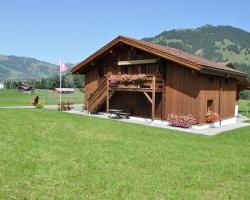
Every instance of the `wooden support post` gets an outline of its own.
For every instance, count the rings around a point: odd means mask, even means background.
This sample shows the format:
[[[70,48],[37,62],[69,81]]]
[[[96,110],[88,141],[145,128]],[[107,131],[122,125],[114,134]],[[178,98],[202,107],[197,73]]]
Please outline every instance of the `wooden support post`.
[[[106,82],[107,80],[106,85],[106,112],[108,115],[109,111],[109,83],[108,76],[105,78],[107,79]]]
[[[155,116],[155,79],[156,79],[154,74],[152,81],[152,122],[154,120]]]

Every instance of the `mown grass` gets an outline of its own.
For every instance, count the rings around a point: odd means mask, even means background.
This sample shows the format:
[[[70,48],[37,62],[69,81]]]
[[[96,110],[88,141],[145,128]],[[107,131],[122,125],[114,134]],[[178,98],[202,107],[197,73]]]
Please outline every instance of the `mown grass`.
[[[239,113],[244,116],[250,117],[250,101],[248,100],[240,100],[239,105]]]
[[[179,132],[171,130],[150,127],[102,119],[44,110],[23,110],[1,109],[0,114],[0,199],[110,199],[250,199],[250,128],[246,127],[211,137]]]
[[[55,94],[52,90],[41,90],[37,89],[34,93],[30,94],[20,92],[14,89],[1,89],[0,92],[0,106],[24,106],[31,105],[33,99],[38,95],[40,99],[40,102],[45,105],[54,105],[58,103],[59,101],[59,95]],[[83,103],[83,93],[78,91],[76,93],[72,94],[62,94],[62,100],[65,101],[70,101],[76,103]]]

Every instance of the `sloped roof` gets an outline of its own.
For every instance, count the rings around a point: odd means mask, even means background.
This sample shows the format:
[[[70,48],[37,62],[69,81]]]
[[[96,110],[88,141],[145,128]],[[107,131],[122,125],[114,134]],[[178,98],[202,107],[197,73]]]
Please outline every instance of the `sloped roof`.
[[[77,65],[71,70],[72,73],[76,73],[85,68],[88,64],[118,43],[121,42],[134,47],[145,51],[158,56],[172,61],[183,65],[200,71],[205,70],[209,70],[216,71],[227,74],[233,74],[237,76],[246,76],[246,74],[234,68],[228,66],[228,64],[222,63],[217,63],[189,53],[173,48],[145,41],[135,39],[123,36],[119,36],[106,45]]]

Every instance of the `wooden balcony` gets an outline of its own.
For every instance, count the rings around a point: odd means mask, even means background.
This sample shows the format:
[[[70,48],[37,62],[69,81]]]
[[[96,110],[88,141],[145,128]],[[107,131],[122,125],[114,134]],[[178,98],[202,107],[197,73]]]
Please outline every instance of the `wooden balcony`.
[[[110,93],[112,94],[116,92],[117,91],[121,91],[138,92],[142,92],[151,104],[152,106],[151,116],[153,121],[155,117],[155,99],[156,93],[161,92],[163,92],[164,85],[164,81],[161,75],[154,75],[148,76],[148,74],[146,80],[142,83],[138,84],[134,83],[135,84],[130,84],[126,85],[122,84],[115,84],[113,85],[108,82],[110,81],[107,81],[107,99],[106,103],[107,114],[109,111],[109,99]]]
[[[152,92],[154,89],[156,93],[157,92],[162,92],[164,84],[163,80],[161,75],[155,75],[157,76],[150,75],[152,76],[147,76],[146,80],[142,83],[139,84],[133,83],[125,85],[126,84],[120,84],[120,83],[112,85],[111,83],[109,86],[110,90],[115,91],[121,91],[138,92]]]

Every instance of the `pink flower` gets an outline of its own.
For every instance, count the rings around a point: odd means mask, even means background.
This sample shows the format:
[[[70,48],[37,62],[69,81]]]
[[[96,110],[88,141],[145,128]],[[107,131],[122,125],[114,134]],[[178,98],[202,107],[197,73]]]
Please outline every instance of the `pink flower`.
[[[169,114],[167,120],[169,123],[170,121],[170,125],[177,127],[179,127],[188,128],[197,123],[195,118],[194,116],[190,114],[186,115],[182,114],[183,115]]]

